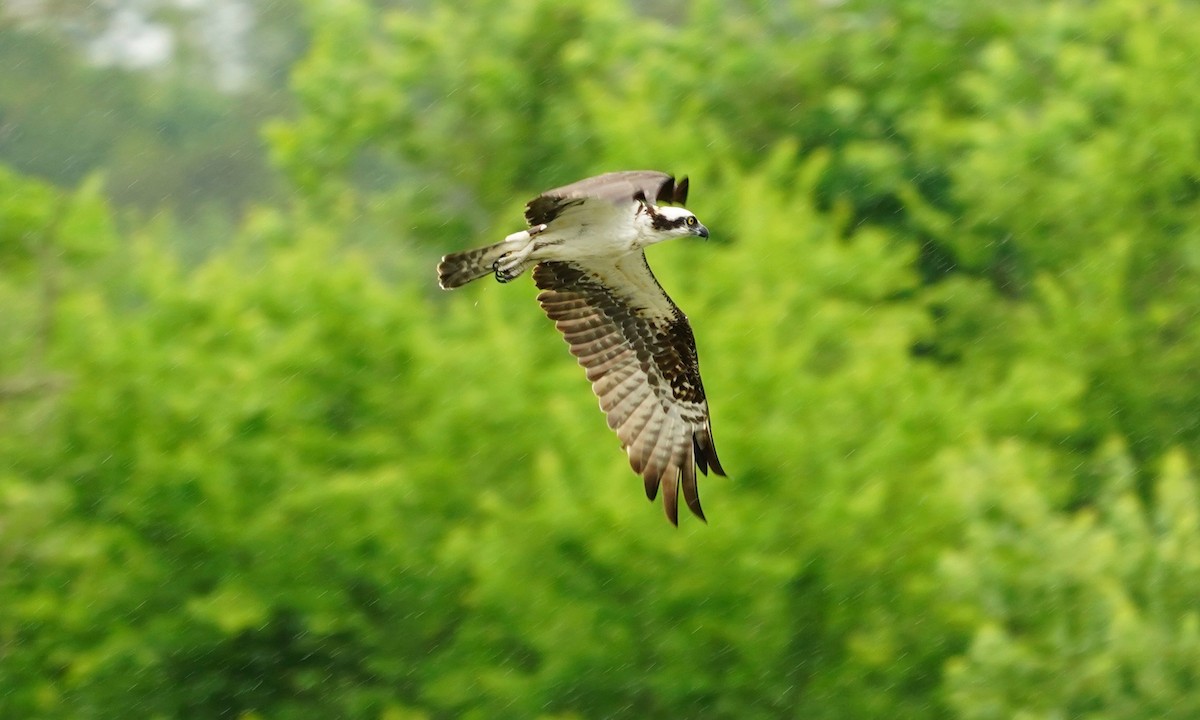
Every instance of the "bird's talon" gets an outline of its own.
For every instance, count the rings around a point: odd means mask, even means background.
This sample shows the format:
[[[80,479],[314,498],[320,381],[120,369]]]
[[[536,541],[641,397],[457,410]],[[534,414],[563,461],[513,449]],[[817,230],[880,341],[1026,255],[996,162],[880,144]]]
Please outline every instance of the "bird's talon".
[[[496,267],[494,272],[496,280],[501,283],[508,283],[517,277],[519,268],[505,267],[500,267]]]
[[[512,254],[511,252],[506,252],[495,261],[492,266],[496,280],[501,283],[507,283],[514,279],[513,269],[510,263],[507,262]]]

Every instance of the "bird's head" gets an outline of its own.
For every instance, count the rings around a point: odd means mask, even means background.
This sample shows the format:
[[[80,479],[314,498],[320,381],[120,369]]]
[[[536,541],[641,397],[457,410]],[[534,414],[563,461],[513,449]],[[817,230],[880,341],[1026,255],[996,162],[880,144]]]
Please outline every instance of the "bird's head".
[[[709,238],[709,231],[697,218],[694,213],[682,207],[665,206],[656,208],[651,216],[651,226],[656,233],[661,234],[663,240],[676,237],[697,236],[705,238]]]

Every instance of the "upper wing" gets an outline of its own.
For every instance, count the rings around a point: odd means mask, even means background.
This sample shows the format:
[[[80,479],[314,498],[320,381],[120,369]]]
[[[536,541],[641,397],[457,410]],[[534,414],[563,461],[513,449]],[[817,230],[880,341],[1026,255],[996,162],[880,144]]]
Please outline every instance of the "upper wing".
[[[700,377],[693,334],[686,318],[660,287],[640,252],[613,259],[584,264],[573,262],[541,262],[532,273],[539,289],[538,301],[568,342],[570,349],[585,369],[611,428],[616,431],[635,471],[643,475],[647,496],[654,500],[661,482],[664,488],[664,508],[670,521],[677,524],[679,486],[691,511],[704,519],[696,484],[696,466],[706,475],[708,468],[724,476],[712,439],[708,407]]]
[[[550,222],[556,218],[566,209],[590,200],[601,200],[615,206],[632,201],[640,195],[656,203],[686,203],[689,182],[686,177],[676,183],[674,177],[657,171],[623,171],[600,175],[547,191],[527,204],[525,212],[526,219],[530,227]]]

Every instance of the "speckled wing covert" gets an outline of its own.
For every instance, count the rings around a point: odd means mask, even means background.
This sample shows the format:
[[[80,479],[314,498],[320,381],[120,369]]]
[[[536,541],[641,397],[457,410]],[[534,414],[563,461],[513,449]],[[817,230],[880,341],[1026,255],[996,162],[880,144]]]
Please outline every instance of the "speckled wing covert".
[[[685,204],[688,192],[688,178],[684,178],[677,183],[673,176],[655,171],[622,171],[603,174],[545,192],[527,204],[525,212],[526,220],[530,227],[551,222],[565,210],[587,201],[604,200],[616,205],[634,200],[639,194],[651,202]]]
[[[587,262],[543,262],[534,267],[533,278],[541,292],[537,299],[563,336],[586,373],[611,428],[615,430],[634,470],[643,476],[647,496],[653,501],[661,484],[665,511],[672,524],[678,524],[678,492],[681,486],[686,504],[696,516],[704,519],[697,488],[697,470],[725,475],[716,453],[710,427],[709,411],[701,380],[694,338],[688,320],[662,289],[651,272],[641,251],[623,256]]]

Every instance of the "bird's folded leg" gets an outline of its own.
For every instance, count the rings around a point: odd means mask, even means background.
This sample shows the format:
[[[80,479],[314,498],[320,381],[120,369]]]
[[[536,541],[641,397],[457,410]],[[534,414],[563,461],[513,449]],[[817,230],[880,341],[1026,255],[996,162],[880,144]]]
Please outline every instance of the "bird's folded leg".
[[[509,282],[522,274],[531,263],[530,257],[532,253],[544,245],[532,240],[547,229],[547,224],[539,224],[527,230],[511,234],[505,238],[505,243],[511,243],[519,247],[500,256],[493,265],[495,276],[498,282],[505,283]]]
[[[525,272],[529,264],[524,262],[512,261],[502,258],[494,264],[494,272],[496,280],[501,283],[506,283],[515,279]]]
[[[539,224],[528,229],[513,233],[505,237],[504,243],[514,243],[527,242],[543,232],[548,228],[548,224]]]
[[[502,255],[494,262],[493,267],[496,279],[499,283],[506,283],[511,281],[522,274],[529,264],[529,257],[535,248],[535,243],[530,241],[518,250],[511,251]]]

